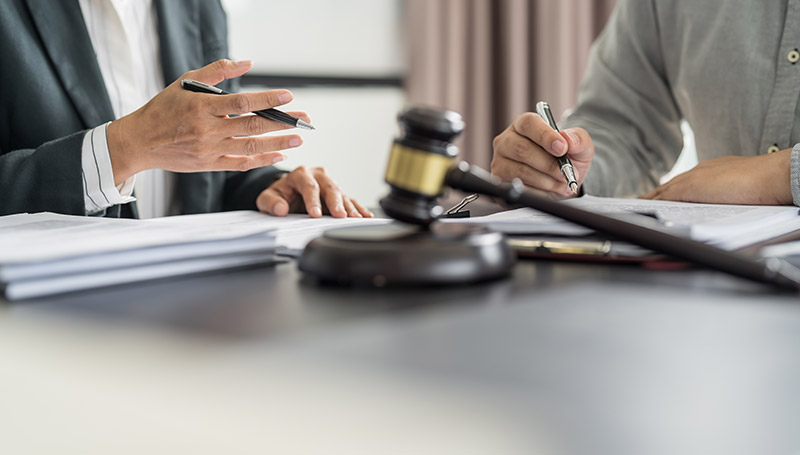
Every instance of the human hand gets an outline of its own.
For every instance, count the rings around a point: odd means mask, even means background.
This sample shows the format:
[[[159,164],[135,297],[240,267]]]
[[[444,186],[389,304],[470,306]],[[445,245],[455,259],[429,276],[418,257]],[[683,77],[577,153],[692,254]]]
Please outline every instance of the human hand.
[[[567,154],[572,162],[579,187],[587,174],[594,154],[593,140],[583,128],[570,128],[557,133],[537,114],[529,112],[517,116],[508,128],[495,138],[493,142],[494,153],[491,168],[492,174],[506,181],[518,178],[529,187],[540,190],[550,197],[559,199],[573,195],[561,171],[556,157]]]
[[[274,164],[286,158],[278,151],[302,145],[302,139],[297,135],[252,137],[270,132],[291,127],[254,115],[230,116],[283,105],[292,100],[292,94],[286,90],[220,95],[191,92],[181,88],[180,79],[189,78],[213,85],[245,74],[253,66],[251,61],[233,62],[229,60],[219,60],[200,69],[187,72],[138,110],[111,123],[108,129],[108,144],[116,185],[121,183],[140,171],[156,168],[179,172],[222,170],[235,170],[242,171]],[[304,113],[292,112],[291,115],[308,120]]]
[[[768,205],[793,205],[790,181],[790,162],[791,148],[770,154],[746,157],[738,156],[728,156],[701,162],[690,170],[675,177],[642,197],[644,199],[653,199],[705,203]]]
[[[374,215],[355,200],[343,194],[339,187],[326,173],[324,169],[320,167],[309,169],[301,166],[280,178],[265,190],[261,192],[256,201],[256,205],[261,212],[276,216],[284,216],[291,212],[306,212],[312,217],[317,218],[327,213],[337,218],[352,217],[360,218],[365,217],[370,218]]]

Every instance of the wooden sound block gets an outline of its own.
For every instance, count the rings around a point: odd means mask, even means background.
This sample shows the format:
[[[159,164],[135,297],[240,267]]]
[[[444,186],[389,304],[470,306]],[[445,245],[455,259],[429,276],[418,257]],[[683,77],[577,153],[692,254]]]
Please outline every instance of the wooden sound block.
[[[505,240],[504,235],[475,226],[439,223],[434,223],[427,229],[411,225],[397,223],[388,225],[351,227],[331,230],[308,244],[299,261],[299,269],[323,282],[345,285],[378,286],[413,285],[451,285],[477,282],[501,278],[509,275],[517,257]]]

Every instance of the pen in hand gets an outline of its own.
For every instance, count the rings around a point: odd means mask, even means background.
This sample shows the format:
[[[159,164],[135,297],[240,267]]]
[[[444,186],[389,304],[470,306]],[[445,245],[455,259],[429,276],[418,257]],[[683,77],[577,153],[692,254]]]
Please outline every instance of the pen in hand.
[[[273,108],[255,111],[253,113],[268,119],[299,128],[309,130],[315,129],[312,125],[300,119]],[[187,90],[197,92],[223,95],[229,93],[217,87],[201,82],[190,79],[182,79],[181,86]]]
[[[567,154],[557,158],[561,171],[565,178],[573,194],[578,194],[578,186],[573,166]],[[539,116],[543,118],[548,125],[557,132],[560,132],[556,124],[548,103],[543,101],[541,101],[536,104],[536,111]]]

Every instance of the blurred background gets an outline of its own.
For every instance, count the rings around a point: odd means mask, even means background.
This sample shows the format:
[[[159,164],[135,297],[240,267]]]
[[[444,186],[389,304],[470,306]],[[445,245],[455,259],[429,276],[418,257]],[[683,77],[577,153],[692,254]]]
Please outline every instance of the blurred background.
[[[288,109],[308,112],[317,130],[303,133],[305,145],[288,153],[287,169],[302,165],[324,166],[349,194],[373,208],[386,191],[383,175],[391,141],[398,133],[396,115],[406,104],[422,104],[459,111],[467,122],[467,130],[459,142],[461,157],[488,169],[491,158],[491,141],[517,114],[531,110],[537,100],[547,100],[559,116],[575,105],[578,88],[585,72],[590,46],[607,21],[617,0],[307,0],[300,2],[249,0],[223,0],[228,16],[231,58],[254,60],[254,69],[242,79],[243,89],[288,88],[296,95]]]

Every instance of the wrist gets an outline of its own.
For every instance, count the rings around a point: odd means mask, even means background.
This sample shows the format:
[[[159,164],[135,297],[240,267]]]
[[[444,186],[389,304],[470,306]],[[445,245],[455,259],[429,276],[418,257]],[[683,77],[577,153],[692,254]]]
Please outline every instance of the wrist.
[[[770,172],[765,173],[774,186],[773,187],[774,200],[780,205],[794,205],[792,186],[792,165],[792,149],[786,149],[766,156],[772,159],[773,166]],[[773,178],[779,175],[783,178]]]
[[[126,134],[127,130],[127,116],[109,123],[107,137],[109,154],[115,181],[115,185],[119,185],[140,171],[144,170],[137,161],[135,152],[136,148],[129,138],[130,136]]]

